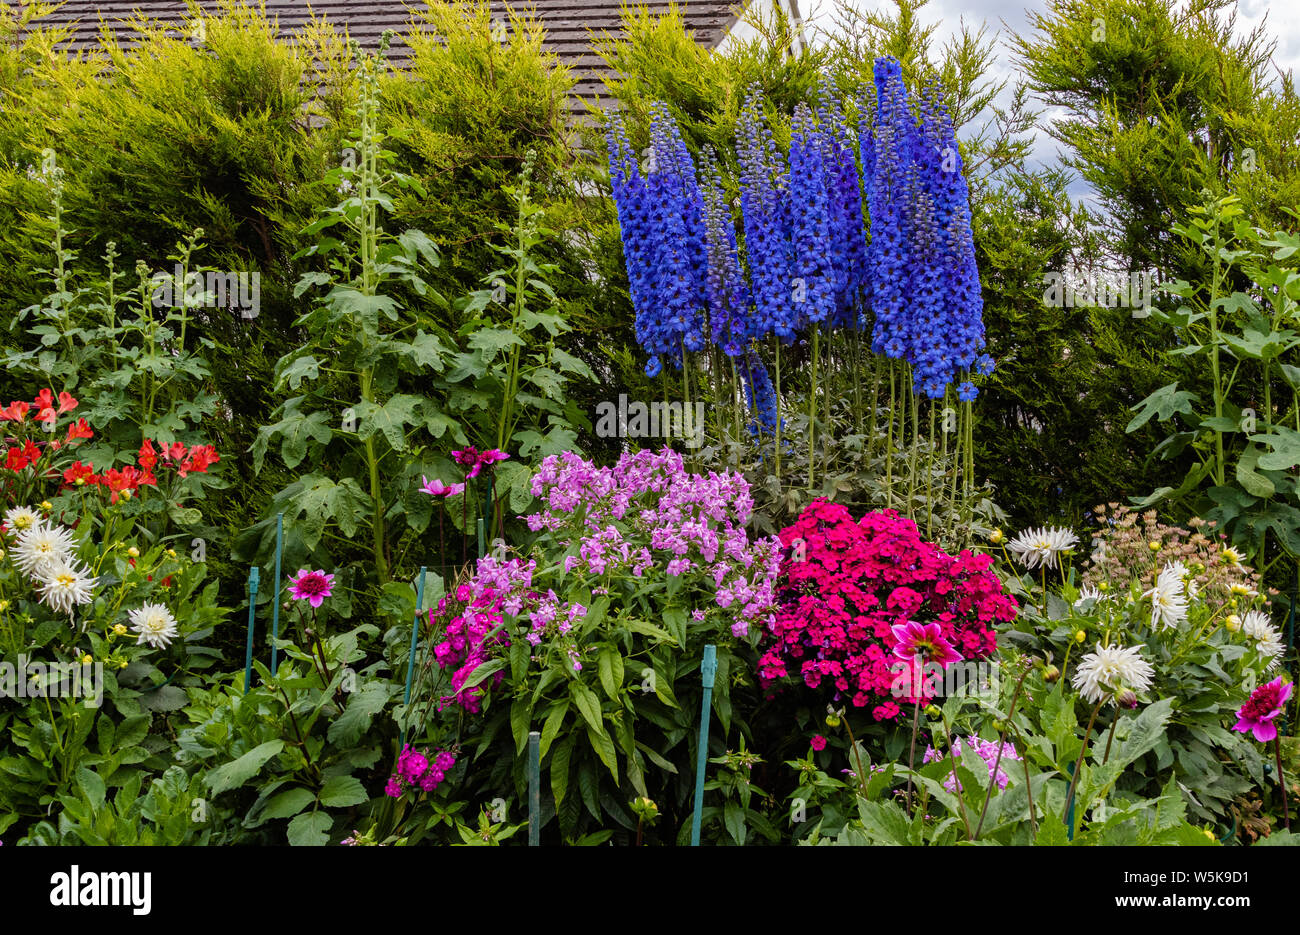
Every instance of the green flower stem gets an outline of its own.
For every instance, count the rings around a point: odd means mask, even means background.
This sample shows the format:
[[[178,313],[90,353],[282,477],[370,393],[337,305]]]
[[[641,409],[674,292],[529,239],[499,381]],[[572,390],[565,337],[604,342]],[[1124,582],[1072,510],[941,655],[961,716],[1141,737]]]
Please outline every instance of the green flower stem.
[[[1062,823],[1068,821],[1069,811],[1079,777],[1085,765],[1085,757],[1087,750],[1089,738],[1097,715],[1108,697],[1103,697],[1094,708],[1084,733],[1082,746],[1066,797],[1065,811],[1062,815]]]
[[[1277,772],[1284,812],[1284,821],[1286,830],[1290,831],[1289,807],[1287,790],[1280,750],[1280,736],[1275,736],[1273,742]]]
[[[1003,750],[1008,730],[1012,725],[1018,702],[1026,678],[1033,666],[1028,666],[1021,674],[1017,681],[1016,687],[1010,705],[1009,712],[999,736],[999,746],[985,799],[977,826],[972,840],[977,840],[981,832],[996,783],[997,774],[1003,754]]]
[[[955,785],[957,789],[956,797],[958,801],[960,814],[968,840],[973,840],[972,832],[964,800],[964,792],[959,781],[955,781]],[[958,762],[956,758],[950,731],[946,716],[941,715],[946,739],[948,746],[948,755],[954,765],[952,773],[955,780],[957,779],[957,770]],[[996,777],[996,769],[993,778],[993,781]]]
[[[909,771],[906,798],[908,805],[909,817],[912,813],[912,792],[916,742],[919,725],[920,702],[918,698],[914,703],[914,712],[909,753]]]
[[[781,435],[781,365],[780,350],[781,342],[778,336],[775,342],[775,386],[776,400],[775,453],[775,472],[779,487],[782,472],[781,467],[782,448]],[[751,393],[754,397],[755,407],[757,407],[757,399],[756,392],[752,385],[753,381],[751,372]]]
[[[811,374],[812,383],[809,398],[809,413],[808,436],[809,440],[808,457],[808,485],[809,495],[813,493],[815,486],[815,463],[814,459],[815,439],[815,414],[819,360],[819,342],[820,328],[819,324],[814,324],[812,350],[813,356]]]

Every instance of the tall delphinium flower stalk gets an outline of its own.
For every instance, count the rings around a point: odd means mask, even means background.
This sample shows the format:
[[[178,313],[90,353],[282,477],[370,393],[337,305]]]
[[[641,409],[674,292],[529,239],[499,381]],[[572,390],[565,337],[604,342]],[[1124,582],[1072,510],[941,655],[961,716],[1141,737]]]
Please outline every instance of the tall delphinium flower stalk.
[[[662,372],[662,356],[675,363],[688,352],[700,351],[705,345],[704,311],[707,304],[708,261],[705,242],[704,201],[692,159],[665,104],[651,105],[650,147],[645,167],[640,166],[619,117],[611,117],[608,134],[611,186],[618,213],[632,300],[636,315],[635,330],[638,341],[649,356],[645,373],[653,378]]]
[[[739,400],[737,396],[735,359],[743,355],[748,341],[748,313],[753,301],[749,281],[740,263],[735,224],[728,202],[716,156],[711,150],[706,150],[703,161],[702,184],[708,269],[709,331],[713,343],[730,362],[733,377],[732,400],[736,413],[737,443],[740,439]],[[715,388],[719,426],[725,411],[719,386],[721,365],[715,362]],[[737,469],[739,469],[739,451],[737,451]]]
[[[812,337],[812,362],[808,403],[808,490],[813,491],[815,483],[816,410],[821,330],[836,308],[836,287],[831,254],[830,195],[821,135],[809,107],[801,103],[796,108],[793,119],[789,164],[789,188],[793,213],[792,316],[794,329],[810,328]]]
[[[737,152],[741,174],[741,210],[754,304],[749,335],[754,340],[774,335],[776,339],[775,365],[777,407],[775,461],[776,476],[780,480],[782,448],[779,403],[781,392],[780,344],[793,338],[795,330],[792,314],[791,287],[794,265],[790,197],[784,161],[763,116],[763,97],[757,89],[751,89],[746,97],[738,127]]]

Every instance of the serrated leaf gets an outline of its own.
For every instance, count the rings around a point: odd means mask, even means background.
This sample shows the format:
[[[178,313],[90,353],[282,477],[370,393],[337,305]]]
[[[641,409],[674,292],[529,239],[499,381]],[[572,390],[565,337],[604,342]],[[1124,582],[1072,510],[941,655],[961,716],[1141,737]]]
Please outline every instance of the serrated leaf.
[[[299,814],[289,824],[287,830],[288,843],[292,846],[322,846],[328,843],[328,835],[333,825],[334,818],[326,812],[317,812]]]
[[[206,785],[213,796],[248,783],[261,769],[270,760],[283,750],[284,742],[280,740],[272,740],[259,745],[236,759],[210,770],[205,778]]]
[[[323,784],[320,795],[321,804],[328,807],[344,807],[366,803],[370,798],[361,782],[355,777],[348,775],[335,775],[328,778]]]

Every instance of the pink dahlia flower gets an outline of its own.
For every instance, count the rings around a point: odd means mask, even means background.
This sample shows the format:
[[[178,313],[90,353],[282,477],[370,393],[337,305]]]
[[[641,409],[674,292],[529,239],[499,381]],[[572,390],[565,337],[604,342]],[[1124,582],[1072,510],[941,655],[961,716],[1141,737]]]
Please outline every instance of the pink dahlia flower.
[[[1250,731],[1259,742],[1268,742],[1274,740],[1278,734],[1275,720],[1282,712],[1293,691],[1293,684],[1284,682],[1280,676],[1271,682],[1258,686],[1247,701],[1238,712],[1238,720],[1233,729],[1245,733]]]
[[[334,581],[334,575],[326,574],[323,570],[315,571],[300,569],[295,578],[291,579],[289,591],[292,599],[297,600],[308,600],[312,608],[319,608],[325,599],[331,595]]]

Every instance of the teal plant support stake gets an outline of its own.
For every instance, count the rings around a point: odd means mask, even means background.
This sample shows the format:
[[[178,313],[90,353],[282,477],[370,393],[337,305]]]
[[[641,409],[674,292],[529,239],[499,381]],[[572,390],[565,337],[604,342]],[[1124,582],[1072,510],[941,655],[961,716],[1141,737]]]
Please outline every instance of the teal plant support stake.
[[[691,846],[699,846],[700,842],[704,785],[707,759],[711,698],[717,668],[715,644],[707,644],[704,648],[703,660],[701,666],[703,697],[701,709],[694,806],[691,835]]]
[[[479,517],[477,521],[478,556],[481,558],[485,555],[485,527],[483,518]]]
[[[409,706],[411,696],[415,661],[417,649],[421,607],[423,603],[423,598],[426,570],[426,566],[421,566],[416,584],[417,598],[408,661],[408,671],[405,685],[403,723],[399,739],[399,747],[405,750],[405,743],[406,729],[409,718]]]
[[[540,733],[532,730],[528,736],[528,766],[529,788],[528,798],[529,818],[528,846],[539,846],[540,840]]]
[[[248,582],[248,592],[249,606],[247,630],[245,674],[244,692],[248,692],[251,686],[253,641],[254,635],[254,626],[259,577],[259,569],[255,566],[251,566]]]
[[[282,593],[282,573],[281,569],[283,538],[283,512],[277,514],[275,563],[274,567],[276,587],[273,608],[271,657],[270,671],[274,677],[277,670],[277,657],[278,623]]]

